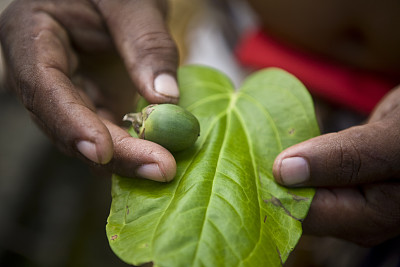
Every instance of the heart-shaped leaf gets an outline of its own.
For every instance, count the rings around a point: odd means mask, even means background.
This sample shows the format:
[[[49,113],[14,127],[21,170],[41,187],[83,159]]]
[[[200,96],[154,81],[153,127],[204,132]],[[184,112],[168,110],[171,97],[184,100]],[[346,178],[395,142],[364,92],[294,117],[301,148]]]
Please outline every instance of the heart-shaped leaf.
[[[192,112],[200,120],[201,134],[194,147],[174,155],[178,166],[176,178],[167,184],[144,180],[124,178],[114,175],[112,190],[113,200],[107,226],[107,235],[113,251],[127,263],[138,265],[151,261],[156,266],[280,266],[287,258],[301,236],[301,221],[306,215],[314,193],[314,189],[288,189],[277,184],[272,177],[272,167],[275,157],[285,148],[319,134],[311,99],[306,89],[297,79],[284,71],[274,68],[260,71],[250,76],[236,92],[228,78],[216,70],[199,66],[188,66],[180,68],[178,76],[181,93],[180,105]]]

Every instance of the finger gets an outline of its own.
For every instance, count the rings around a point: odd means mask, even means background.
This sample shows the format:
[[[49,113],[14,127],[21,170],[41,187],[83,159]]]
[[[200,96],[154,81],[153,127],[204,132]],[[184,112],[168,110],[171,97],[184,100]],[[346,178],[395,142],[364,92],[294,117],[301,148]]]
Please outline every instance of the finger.
[[[361,187],[326,189],[318,189],[312,203],[308,214],[303,224],[304,233],[309,234],[323,236],[332,236],[347,240],[366,246],[372,246],[399,235],[400,233],[400,197],[398,193],[400,189],[400,183],[378,183],[380,184],[366,185]]]
[[[176,47],[167,30],[165,24],[165,1],[151,0],[138,0],[134,1],[112,0],[94,1],[98,7],[104,18],[114,40],[118,50],[126,65],[130,75],[142,96],[151,103],[162,103],[166,102],[177,103],[179,98],[179,93],[176,80],[176,71],[178,63],[178,55]]]
[[[341,132],[328,134],[316,137],[291,147],[282,152],[275,160],[273,168],[274,177],[280,183],[287,186],[345,186],[383,180],[394,177],[398,177],[400,173],[400,127],[395,120],[384,120],[386,121],[377,122],[350,128]]]
[[[96,163],[105,164],[111,160],[113,152],[113,146],[111,137],[106,127],[92,110],[86,106],[70,79],[77,65],[77,60],[70,45],[67,33],[52,17],[43,12],[26,11],[23,7],[16,4],[15,10],[19,10],[18,15],[13,14],[13,9],[2,17],[1,41],[4,49],[9,78],[24,104],[38,123],[45,131],[66,153],[78,156],[83,156]],[[17,21],[15,17],[24,19]]]
[[[170,181],[175,177],[176,171],[176,163],[174,158],[170,152],[158,144],[152,142],[131,137],[126,131],[108,121],[104,120],[105,125],[108,127],[112,137],[114,145],[114,156],[110,163],[105,166],[106,168],[119,175],[127,177],[135,177],[148,179],[161,182],[166,182]]]
[[[372,114],[369,119],[369,122],[374,122],[379,121],[383,119],[387,119],[393,117],[399,119],[400,117],[400,86],[399,86],[393,90],[386,95],[380,102],[377,106],[372,113]]]

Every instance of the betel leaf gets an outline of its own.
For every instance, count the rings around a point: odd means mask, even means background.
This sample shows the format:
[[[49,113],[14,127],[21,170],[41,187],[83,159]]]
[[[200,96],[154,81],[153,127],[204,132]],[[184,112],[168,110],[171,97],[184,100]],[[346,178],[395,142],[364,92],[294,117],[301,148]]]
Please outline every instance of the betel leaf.
[[[167,184],[144,180],[124,178],[114,175],[112,187],[112,204],[107,226],[107,235],[112,249],[121,259],[130,264],[138,265],[152,261],[155,266],[281,266],[300,238],[302,230],[301,221],[306,215],[314,193],[314,189],[288,189],[277,184],[272,177],[272,167],[275,157],[285,148],[319,134],[311,99],[306,89],[296,78],[282,70],[273,68],[260,71],[250,76],[239,90],[235,92],[229,79],[218,71],[203,66],[186,66],[179,69],[178,77],[181,93],[180,105],[192,112],[200,120],[201,134],[195,145],[189,149],[174,155],[177,162],[177,174],[174,180]]]

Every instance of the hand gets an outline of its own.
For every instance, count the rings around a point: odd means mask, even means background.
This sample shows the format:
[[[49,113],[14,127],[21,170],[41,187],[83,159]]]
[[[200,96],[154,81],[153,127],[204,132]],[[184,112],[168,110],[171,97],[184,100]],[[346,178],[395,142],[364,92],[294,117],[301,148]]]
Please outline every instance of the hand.
[[[276,158],[273,169],[274,176],[278,182],[286,186],[312,186],[317,187],[317,192],[311,205],[309,213],[304,222],[303,227],[306,234],[335,236],[344,239],[366,246],[372,246],[399,235],[400,231],[400,105],[400,87],[386,96],[373,113],[366,125],[349,128],[341,132],[322,135],[291,147],[284,151]]]
[[[159,181],[169,181],[175,176],[176,164],[172,155],[159,145],[146,141],[132,138],[112,121],[121,121],[124,113],[132,112],[135,99],[135,89],[151,103],[178,103],[179,95],[176,80],[176,72],[178,57],[175,45],[168,33],[164,22],[166,14],[166,1],[158,0],[138,0],[134,1],[114,0],[15,0],[4,12],[0,19],[0,36],[6,67],[6,79],[8,86],[14,89],[34,119],[60,148],[68,154],[76,156],[92,164],[125,176],[137,176]]]

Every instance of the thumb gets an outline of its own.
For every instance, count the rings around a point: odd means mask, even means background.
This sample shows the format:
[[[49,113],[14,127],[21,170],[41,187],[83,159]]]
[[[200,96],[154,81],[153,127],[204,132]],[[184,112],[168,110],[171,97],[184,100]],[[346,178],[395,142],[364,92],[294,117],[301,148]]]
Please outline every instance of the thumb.
[[[166,102],[177,103],[179,99],[179,92],[176,80],[176,71],[178,64],[178,54],[176,46],[174,42],[170,36],[166,27],[165,17],[166,11],[166,1],[156,0],[138,0],[134,1],[116,0],[105,0],[101,1],[94,1],[105,20],[117,48],[126,65],[128,71],[140,94],[151,103],[162,103]]]
[[[316,137],[291,147],[282,152],[275,160],[273,168],[273,173],[276,180],[280,183],[287,186],[345,186],[366,183],[393,178],[400,173],[400,127],[393,122],[387,120],[354,127],[348,129],[337,133],[332,133]]]

